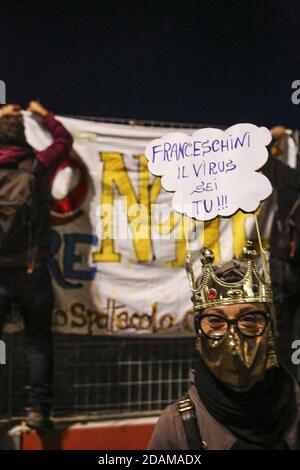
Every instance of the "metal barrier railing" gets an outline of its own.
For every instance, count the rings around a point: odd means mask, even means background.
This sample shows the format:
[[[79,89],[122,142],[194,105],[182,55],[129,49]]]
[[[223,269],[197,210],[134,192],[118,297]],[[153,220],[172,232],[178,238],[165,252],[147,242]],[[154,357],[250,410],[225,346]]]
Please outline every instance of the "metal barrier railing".
[[[140,415],[157,414],[169,404],[181,397],[188,389],[188,371],[192,366],[195,354],[193,338],[151,338],[109,337],[84,335],[56,334],[54,336],[54,404],[53,413],[55,417],[82,415],[89,417],[95,416]],[[2,367],[2,388],[0,408],[0,418],[7,420],[24,414],[26,408],[28,395],[28,369],[23,350],[23,333],[15,333],[6,336],[7,349],[8,353],[6,366]]]

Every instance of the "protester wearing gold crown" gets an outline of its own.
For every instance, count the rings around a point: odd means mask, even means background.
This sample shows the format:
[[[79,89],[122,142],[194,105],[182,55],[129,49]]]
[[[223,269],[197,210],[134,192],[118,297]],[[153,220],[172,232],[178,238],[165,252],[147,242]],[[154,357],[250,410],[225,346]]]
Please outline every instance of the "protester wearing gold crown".
[[[194,281],[190,259],[187,260],[187,267],[192,289],[195,313],[196,345],[198,356],[195,370],[190,371],[190,387],[188,396],[179,402],[171,405],[163,412],[157,424],[149,446],[150,449],[198,449],[219,450],[300,449],[299,418],[297,407],[297,385],[290,374],[278,363],[275,350],[274,331],[274,314],[270,287],[268,276],[261,276],[255,262],[255,252],[249,243],[244,250],[243,260],[233,260],[218,266],[213,264],[213,253],[204,246],[201,255],[203,270],[201,278]]]
[[[258,263],[257,254],[251,242],[247,243],[240,258],[214,265],[214,253],[204,245],[200,252],[202,271],[199,279],[194,273],[191,252],[187,250],[186,267],[192,293],[195,325],[197,357],[195,367],[190,373],[190,386],[188,395],[165,409],[158,421],[148,449],[185,450],[279,450],[300,449],[300,423],[298,407],[299,397],[298,385],[287,370],[279,364],[276,352],[274,310],[269,269],[269,254],[262,246],[257,219],[255,218],[260,245],[261,268]],[[208,142],[211,135],[216,143],[227,137],[222,131],[207,129],[197,131],[191,138],[182,134],[169,134],[163,139],[157,140],[146,148],[150,171],[157,175],[161,175],[163,188],[175,192],[172,205],[180,212],[179,202],[189,201],[189,207],[181,212],[204,221],[216,216],[231,216],[238,207],[246,212],[255,212],[260,202],[270,194],[270,189],[263,175],[257,172],[267,160],[266,146],[271,139],[267,129],[247,124],[232,126],[227,132],[232,138],[239,133],[238,142],[247,142],[248,149],[237,149],[237,145],[223,146],[219,152],[206,157],[205,164],[214,168],[213,164],[224,157],[224,152],[228,150],[230,160],[236,171],[236,175],[232,172],[228,180],[226,174],[214,176],[215,198],[213,193],[197,195],[199,201],[204,201],[202,214],[195,213],[191,203],[200,186],[196,186],[199,172],[193,176],[194,163],[185,165],[186,182],[180,182],[181,169],[176,180],[172,177],[173,168],[163,155],[158,161],[160,149],[170,141],[177,149],[185,138],[187,142],[186,149],[191,142]],[[226,194],[226,202],[220,210],[218,203],[222,194]],[[199,153],[193,152],[190,157],[196,161]],[[201,176],[209,182],[210,175],[206,172]],[[209,214],[207,208],[212,208],[213,216]],[[247,184],[239,182],[247,180]]]

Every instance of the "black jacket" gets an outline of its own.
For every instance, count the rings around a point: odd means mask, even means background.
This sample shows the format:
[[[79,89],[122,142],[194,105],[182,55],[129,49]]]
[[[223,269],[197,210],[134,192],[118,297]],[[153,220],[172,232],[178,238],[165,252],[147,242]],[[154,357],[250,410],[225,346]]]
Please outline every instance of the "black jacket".
[[[298,197],[300,197],[300,170],[291,168],[287,164],[283,163],[274,156],[269,156],[268,161],[262,169],[263,174],[269,179],[275,192],[275,194],[277,209],[272,226],[270,240],[270,250],[272,255],[276,255],[276,248],[279,237],[278,221],[282,224],[286,219],[293,205]],[[300,226],[300,220],[299,222],[299,228]]]

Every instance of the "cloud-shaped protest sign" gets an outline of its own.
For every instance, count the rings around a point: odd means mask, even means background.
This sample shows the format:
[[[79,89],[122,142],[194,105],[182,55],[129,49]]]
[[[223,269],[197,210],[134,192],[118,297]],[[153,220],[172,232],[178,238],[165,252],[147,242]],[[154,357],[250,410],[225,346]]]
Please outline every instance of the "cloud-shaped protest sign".
[[[268,129],[247,123],[233,125],[225,131],[213,128],[205,128],[198,130],[191,136],[184,133],[176,132],[168,133],[163,137],[152,141],[147,145],[145,154],[148,161],[148,168],[153,175],[161,176],[162,187],[167,191],[174,192],[172,203],[174,208],[178,212],[202,221],[211,220],[218,216],[228,217],[240,209],[245,212],[254,212],[259,206],[260,202],[266,199],[272,192],[271,182],[262,174],[258,172],[268,159],[267,145],[271,142],[271,135]]]

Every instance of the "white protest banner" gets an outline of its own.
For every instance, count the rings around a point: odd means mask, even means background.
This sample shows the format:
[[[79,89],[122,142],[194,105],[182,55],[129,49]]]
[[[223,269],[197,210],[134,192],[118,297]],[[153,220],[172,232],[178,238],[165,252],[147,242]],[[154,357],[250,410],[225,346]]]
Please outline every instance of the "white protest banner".
[[[166,128],[105,123],[73,118],[57,117],[74,136],[73,152],[59,163],[50,185],[52,194],[51,204],[52,236],[51,254],[49,265],[54,287],[56,304],[53,315],[54,330],[63,333],[102,335],[150,334],[154,336],[163,335],[184,335],[193,333],[193,315],[190,290],[184,267],[186,248],[186,233],[182,229],[185,222],[194,223],[189,218],[178,213],[172,207],[172,194],[161,188],[160,177],[154,177],[148,170],[148,162],[144,154],[146,146],[153,140],[162,138],[166,133]],[[238,211],[230,219],[218,218],[205,223],[205,242],[214,250],[216,262],[239,256],[247,239],[252,239],[255,232],[253,215]],[[48,132],[29,116],[25,116],[27,138],[33,147],[40,150],[50,144],[52,140]],[[262,237],[266,243],[270,227],[269,209],[264,212],[260,207],[258,216],[262,223]],[[195,222],[195,239],[193,248],[196,256],[202,242],[201,222]],[[184,135],[192,135],[193,129],[182,129]],[[11,322],[8,326],[10,331],[15,329]],[[200,263],[196,261],[195,268],[200,270]],[[270,197],[263,205],[269,205]]]
[[[218,216],[231,216],[239,210],[249,213],[257,210],[261,201],[265,200],[272,192],[271,184],[265,176],[257,172],[266,162],[268,157],[267,145],[271,142],[271,135],[268,129],[264,127],[258,127],[252,124],[237,124],[224,131],[214,128],[205,128],[197,130],[192,136],[179,132],[170,133],[149,143],[145,153],[151,173],[157,176],[161,176],[162,186],[167,191],[174,192],[172,203],[175,210],[197,220],[208,221]]]

